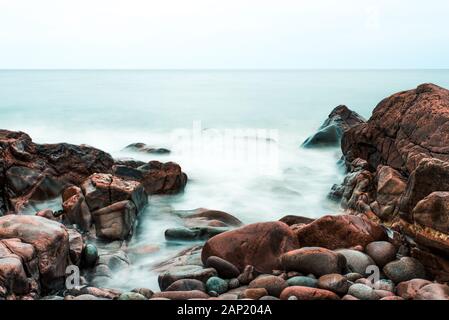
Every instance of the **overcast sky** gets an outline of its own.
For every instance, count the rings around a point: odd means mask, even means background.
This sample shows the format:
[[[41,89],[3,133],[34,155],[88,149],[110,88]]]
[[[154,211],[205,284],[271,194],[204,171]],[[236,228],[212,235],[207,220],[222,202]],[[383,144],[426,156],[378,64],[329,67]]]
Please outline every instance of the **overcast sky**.
[[[0,68],[154,68],[161,69],[220,68],[449,68],[449,1],[441,0],[218,0],[0,0]]]

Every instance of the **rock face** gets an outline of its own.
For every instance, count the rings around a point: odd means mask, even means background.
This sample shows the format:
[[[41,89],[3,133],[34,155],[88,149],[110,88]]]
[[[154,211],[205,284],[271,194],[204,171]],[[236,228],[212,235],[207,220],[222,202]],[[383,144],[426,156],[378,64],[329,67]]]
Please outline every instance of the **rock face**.
[[[30,290],[27,286],[32,280],[36,280],[43,292],[55,289],[59,289],[63,284],[66,268],[70,262],[69,257],[70,246],[69,243],[69,235],[65,227],[60,223],[44,218],[36,216],[7,215],[0,218],[0,263],[2,266],[0,273],[1,274],[6,272],[7,277],[0,276],[0,285],[9,289],[16,293],[24,293]],[[8,283],[1,283],[5,281]]]
[[[339,105],[330,114],[324,123],[322,124],[317,133],[310,137],[303,143],[303,147],[309,148],[316,147],[336,146],[340,145],[341,139],[344,132],[357,125],[366,122],[363,118],[355,112],[343,105]]]
[[[298,247],[298,243],[295,235],[291,229],[285,224],[281,222],[268,222],[248,225],[240,228],[220,234],[208,240],[204,246],[202,252],[202,260],[204,264],[210,256],[217,256],[233,264],[242,271],[246,265],[254,265],[258,271],[270,273],[279,267],[279,257],[284,253],[292,250]]]
[[[348,161],[360,158],[367,160],[373,170],[380,164],[387,165],[401,172],[411,173],[416,169],[420,161],[424,158],[435,158],[445,161],[449,161],[449,147],[446,143],[449,139],[449,127],[447,123],[449,116],[449,91],[445,89],[432,84],[423,84],[416,89],[395,94],[379,103],[368,122],[357,125],[345,132],[342,141],[342,149]]]
[[[162,163],[158,161],[151,161],[148,163],[137,167],[138,163],[133,166],[131,163],[114,165],[113,170],[114,174],[120,177],[141,182],[143,185],[147,194],[175,194],[183,190],[187,182],[187,175],[183,172],[178,164],[172,162]]]
[[[330,215],[318,219],[297,231],[298,240],[301,246],[307,246],[324,247],[329,249],[348,248],[358,245],[365,246],[370,242],[382,240],[386,238],[386,234],[382,227],[366,218],[361,216],[343,215],[330,216]]]
[[[115,240],[125,239],[131,232],[135,221],[138,214],[146,205],[148,201],[147,195],[141,183],[129,180],[125,180],[110,174],[97,173],[90,176],[81,184],[81,188],[73,186],[66,189],[62,194],[63,202],[64,216],[67,221],[72,224],[77,224],[83,231],[89,231],[92,223],[94,223],[97,236],[104,239]]]
[[[20,210],[30,200],[46,200],[58,196],[63,188],[73,184],[78,185],[87,177],[96,172],[110,172],[114,161],[109,154],[94,148],[83,145],[77,146],[65,143],[55,144],[35,144],[28,135],[22,132],[14,132],[0,129],[0,186],[0,213]]]
[[[432,84],[423,84],[416,89],[398,93],[383,100],[374,110],[371,118],[366,122],[353,127],[345,132],[342,141],[342,148],[346,161],[350,166],[351,171],[345,179],[343,186],[342,207],[351,213],[363,213],[373,218],[376,216],[390,225],[406,239],[412,239],[403,245],[411,248],[414,256],[422,262],[429,274],[441,280],[449,279],[449,214],[448,207],[449,173],[449,91]],[[353,163],[366,160],[366,165],[363,170],[353,171]]]

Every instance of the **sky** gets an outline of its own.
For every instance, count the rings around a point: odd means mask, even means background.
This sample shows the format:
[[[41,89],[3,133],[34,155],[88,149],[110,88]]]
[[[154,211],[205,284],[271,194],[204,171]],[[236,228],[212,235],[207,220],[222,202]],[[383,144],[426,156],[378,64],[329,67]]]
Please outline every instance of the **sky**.
[[[437,68],[449,68],[449,1],[444,0],[263,0],[39,0],[0,0],[0,68],[5,69],[235,69],[296,69]]]

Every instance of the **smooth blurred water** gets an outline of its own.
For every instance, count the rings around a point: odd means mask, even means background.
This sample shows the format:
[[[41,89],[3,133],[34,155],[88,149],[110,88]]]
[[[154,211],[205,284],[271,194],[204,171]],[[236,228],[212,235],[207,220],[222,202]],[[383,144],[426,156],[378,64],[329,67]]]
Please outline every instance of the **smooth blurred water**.
[[[311,71],[0,71],[0,128],[25,131],[38,143],[65,142],[78,144],[85,143],[107,151],[115,157],[131,157],[146,161],[153,159],[178,162],[189,176],[189,182],[183,194],[170,197],[153,197],[147,210],[141,214],[137,233],[131,246],[156,246],[158,250],[135,262],[132,270],[120,273],[111,285],[123,288],[145,286],[156,288],[155,275],[148,271],[151,264],[191,244],[166,242],[163,233],[169,226],[180,226],[183,222],[169,210],[186,210],[202,207],[230,212],[246,223],[279,219],[288,213],[313,217],[339,212],[338,206],[326,199],[330,186],[343,178],[336,164],[341,154],[340,149],[307,150],[299,148],[302,141],[316,130],[335,106],[344,104],[368,118],[376,104],[384,98],[396,92],[413,88],[427,81],[449,88],[449,70],[399,71]],[[212,130],[219,133],[229,129],[257,129],[275,134],[273,140],[255,139],[255,132],[247,131],[236,140],[243,142],[231,148],[221,145],[219,139],[202,140],[201,149],[184,148],[172,137],[181,128],[193,134],[199,122],[202,134]],[[152,156],[122,150],[133,141],[171,149],[172,153],[166,156]],[[36,207],[60,206],[60,201],[56,200]],[[265,155],[260,149],[270,147],[272,158]]]

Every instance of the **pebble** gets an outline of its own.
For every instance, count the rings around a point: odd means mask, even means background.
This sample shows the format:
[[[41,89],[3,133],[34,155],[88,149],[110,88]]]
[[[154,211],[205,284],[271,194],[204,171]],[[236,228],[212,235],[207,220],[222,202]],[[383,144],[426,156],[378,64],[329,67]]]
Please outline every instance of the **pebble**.
[[[228,290],[228,286],[227,282],[223,279],[214,276],[214,277],[209,278],[206,283],[206,286],[207,292],[215,291],[217,294],[221,294],[227,292]]]

